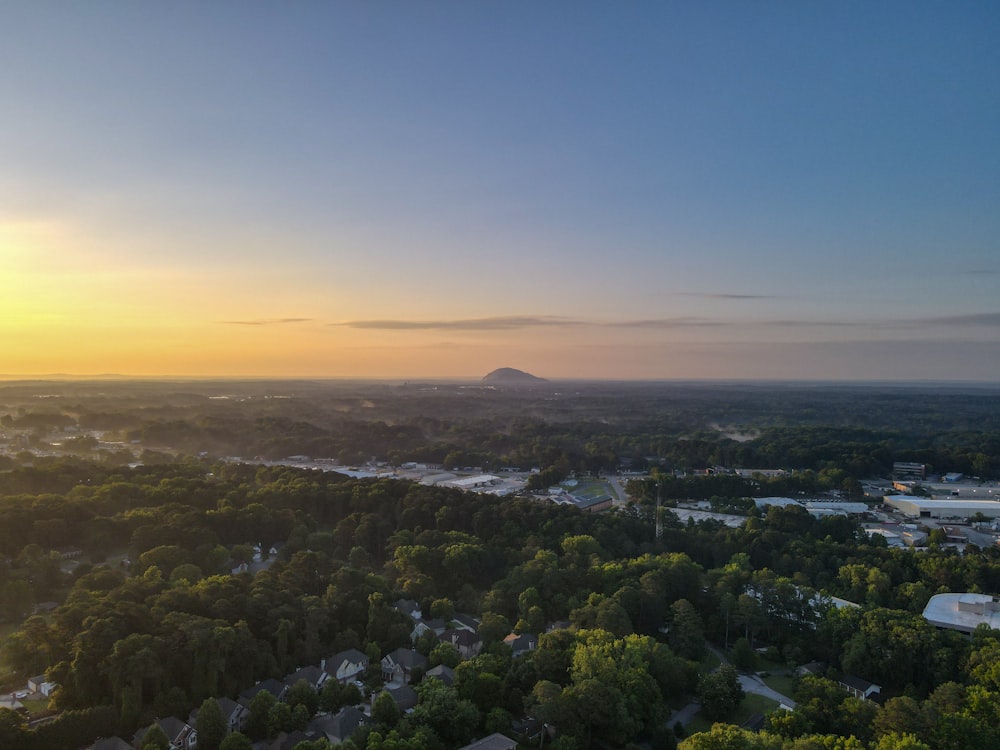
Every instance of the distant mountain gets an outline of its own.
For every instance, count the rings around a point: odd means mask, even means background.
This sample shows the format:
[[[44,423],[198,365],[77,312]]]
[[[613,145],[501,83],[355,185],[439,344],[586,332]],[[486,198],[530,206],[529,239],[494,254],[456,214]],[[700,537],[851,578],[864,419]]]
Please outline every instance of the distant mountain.
[[[482,378],[482,382],[497,385],[519,385],[548,382],[545,379],[517,369],[504,367],[494,370]]]

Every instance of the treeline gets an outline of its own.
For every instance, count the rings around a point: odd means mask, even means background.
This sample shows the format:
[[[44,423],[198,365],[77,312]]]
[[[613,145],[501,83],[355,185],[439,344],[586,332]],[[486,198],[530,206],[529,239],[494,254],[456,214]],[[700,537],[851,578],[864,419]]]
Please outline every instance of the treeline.
[[[176,392],[174,384],[123,384],[96,390],[84,384],[51,384],[0,388],[9,403],[0,407],[0,428],[24,435],[40,448],[47,433],[69,429],[106,431],[125,445],[135,441],[149,451],[147,463],[157,459],[157,452],[279,458],[295,455],[336,458],[349,465],[375,458],[397,464],[414,461],[459,467],[555,469],[562,473],[612,471],[625,464],[638,469],[653,464],[667,471],[709,467],[782,468],[817,472],[836,468],[856,479],[889,473],[894,461],[921,461],[939,472],[954,471],[984,478],[1000,477],[1000,402],[995,391],[829,387],[702,386],[658,384],[572,384],[508,391],[445,385],[395,387],[377,384],[192,384],[190,391]],[[60,432],[61,451],[93,452],[94,446]],[[121,455],[104,450],[105,461],[121,460]],[[57,398],[35,399],[38,390]]]

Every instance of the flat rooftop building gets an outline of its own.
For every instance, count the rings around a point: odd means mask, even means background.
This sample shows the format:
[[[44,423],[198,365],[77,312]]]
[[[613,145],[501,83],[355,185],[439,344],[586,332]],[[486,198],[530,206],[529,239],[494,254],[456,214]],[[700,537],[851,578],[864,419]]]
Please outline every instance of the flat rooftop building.
[[[994,629],[1000,629],[1000,599],[989,595],[973,593],[952,593],[932,596],[923,612],[923,617],[929,622],[937,627],[968,633],[972,633],[980,624],[985,624]]]
[[[904,495],[884,496],[884,502],[912,518],[970,518],[980,513],[987,518],[1000,518],[1000,502],[992,500],[940,499],[933,499]]]

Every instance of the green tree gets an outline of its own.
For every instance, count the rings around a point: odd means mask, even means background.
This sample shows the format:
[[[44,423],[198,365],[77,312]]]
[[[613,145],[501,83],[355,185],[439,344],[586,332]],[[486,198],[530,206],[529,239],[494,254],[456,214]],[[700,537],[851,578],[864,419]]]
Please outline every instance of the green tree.
[[[400,717],[399,709],[395,701],[388,692],[382,692],[376,699],[373,705],[371,714],[373,720],[378,726],[390,729],[395,727]]]
[[[670,645],[684,658],[698,661],[703,657],[705,648],[704,628],[700,617],[691,603],[685,599],[679,599],[671,607]]]
[[[198,744],[199,750],[219,750],[219,747],[227,732],[227,725],[218,701],[213,698],[207,698],[201,705],[197,714],[196,727],[198,734]]]
[[[701,701],[703,709],[707,717],[714,720],[720,720],[728,717],[735,711],[744,697],[744,692],[740,684],[737,672],[731,665],[724,664],[717,670],[702,677],[698,685],[698,696]]]
[[[170,750],[170,740],[162,728],[157,724],[153,724],[142,737],[141,750]]]

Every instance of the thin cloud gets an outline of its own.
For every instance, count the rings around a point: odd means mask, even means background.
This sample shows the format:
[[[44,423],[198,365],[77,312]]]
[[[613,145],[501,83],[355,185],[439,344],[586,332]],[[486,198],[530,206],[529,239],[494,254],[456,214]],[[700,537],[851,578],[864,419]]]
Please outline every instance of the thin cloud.
[[[692,292],[680,292],[675,296],[685,296],[709,299],[742,300],[755,300],[778,299],[787,298],[779,295],[744,294],[732,293],[714,293]]]
[[[964,315],[935,317],[917,320],[916,323],[923,325],[946,326],[967,326],[1000,327],[1000,313],[981,313]]]
[[[595,325],[612,328],[659,329],[671,329],[695,327],[709,327],[730,325],[728,322],[692,317],[677,317],[672,318],[637,320],[602,323],[595,323]]]
[[[551,316],[506,316],[499,317],[468,319],[421,321],[413,321],[393,319],[348,321],[331,325],[362,329],[395,330],[446,330],[491,331],[541,327],[562,327],[587,325],[586,322],[570,318]]]
[[[234,320],[225,321],[221,322],[228,325],[255,326],[261,326],[280,325],[307,322],[314,320],[311,318],[277,318],[273,319]]]

